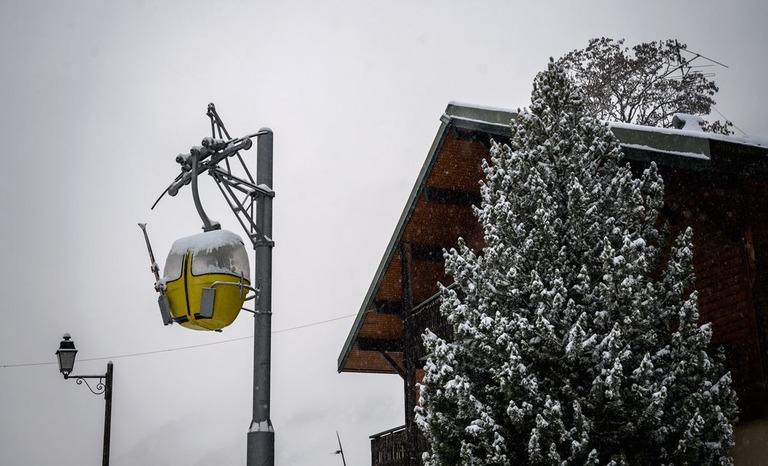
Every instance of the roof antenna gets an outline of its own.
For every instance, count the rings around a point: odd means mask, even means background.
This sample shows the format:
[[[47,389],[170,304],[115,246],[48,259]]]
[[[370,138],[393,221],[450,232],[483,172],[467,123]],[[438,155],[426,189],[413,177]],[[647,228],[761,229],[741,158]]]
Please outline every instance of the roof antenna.
[[[336,431],[337,438],[339,446],[339,450],[334,451],[332,454],[336,454],[336,455],[340,454],[343,462],[343,466],[346,466],[346,463],[343,450],[338,431]]]
[[[676,40],[676,43],[678,51],[678,56],[680,51],[681,50],[687,52],[696,56],[690,60],[686,61],[689,63],[694,60],[698,58],[702,58],[725,68],[729,68],[729,66],[725,65],[725,64],[715,60],[693,51],[689,50],[686,48],[680,48]]]

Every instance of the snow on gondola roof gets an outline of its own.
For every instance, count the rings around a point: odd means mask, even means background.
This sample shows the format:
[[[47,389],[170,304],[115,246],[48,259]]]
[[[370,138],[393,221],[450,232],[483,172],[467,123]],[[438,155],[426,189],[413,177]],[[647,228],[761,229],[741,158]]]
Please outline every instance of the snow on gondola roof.
[[[214,230],[177,239],[173,244],[169,254],[177,254],[182,255],[188,252],[195,254],[201,252],[209,252],[227,246],[236,246],[244,244],[242,239],[236,234],[227,230]]]

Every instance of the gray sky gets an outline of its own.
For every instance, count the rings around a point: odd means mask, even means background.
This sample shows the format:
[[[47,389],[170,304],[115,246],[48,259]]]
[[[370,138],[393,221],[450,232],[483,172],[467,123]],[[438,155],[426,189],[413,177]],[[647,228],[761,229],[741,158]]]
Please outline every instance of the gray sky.
[[[275,134],[275,172],[273,329],[277,331],[356,314],[449,101],[515,108],[528,104],[533,77],[548,61],[598,36],[625,37],[628,44],[675,37],[693,50],[730,66],[711,68],[720,87],[717,109],[748,134],[767,137],[768,106],[764,105],[768,6],[764,1],[635,2],[395,1],[256,2],[238,1],[0,1],[2,181],[0,191],[5,266],[0,273],[0,313],[0,465],[99,463],[104,401],[59,375],[53,355],[64,332],[70,332],[79,349],[76,373],[103,373],[107,360],[83,361],[110,356],[116,364],[111,454],[113,465],[236,465],[245,463],[246,433],[251,417],[252,321],[246,313],[220,335],[162,326],[143,240],[136,222],[147,222],[160,265],[174,239],[201,231],[188,189],[148,210],[179,170],[173,159],[209,134],[206,105],[213,101],[233,136],[271,127]],[[369,435],[402,424],[402,384],[398,376],[336,374],[336,359],[352,323],[352,317],[273,335],[272,417],[276,430],[276,463],[282,465],[339,465],[335,432],[339,430],[350,466],[370,464]],[[240,235],[239,227],[210,180],[204,179],[203,200],[210,216]],[[242,340],[184,350],[127,357],[120,356],[234,340]]]

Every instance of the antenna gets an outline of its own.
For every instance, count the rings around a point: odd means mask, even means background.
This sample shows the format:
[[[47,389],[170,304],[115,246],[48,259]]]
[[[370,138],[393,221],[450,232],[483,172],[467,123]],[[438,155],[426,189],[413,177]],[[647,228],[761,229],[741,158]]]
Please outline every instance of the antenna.
[[[728,68],[730,67],[720,62],[713,59],[707,57],[696,52],[689,50],[686,48],[678,48],[678,55],[681,50],[696,56],[690,60],[689,61],[689,62],[694,60],[698,58],[704,58],[704,59],[716,64],[725,67],[723,68]]]
[[[688,50],[685,44],[681,45],[677,40],[674,40],[674,46],[675,56],[679,65],[674,67],[661,76],[660,78],[681,79],[685,77],[695,68],[700,68],[709,67],[713,65],[702,65],[692,66],[691,63],[698,58],[702,58],[714,64],[728,68],[728,66],[722,63],[690,50]],[[686,52],[695,56],[689,60],[683,57],[682,52]],[[705,74],[697,71],[703,76],[707,78],[715,77],[715,73],[707,73]],[[669,76],[679,70],[681,72],[681,76]]]
[[[340,454],[343,462],[343,466],[346,466],[346,463],[344,455],[343,449],[338,431],[336,431],[337,438],[339,446],[339,450],[337,450],[331,454]]]

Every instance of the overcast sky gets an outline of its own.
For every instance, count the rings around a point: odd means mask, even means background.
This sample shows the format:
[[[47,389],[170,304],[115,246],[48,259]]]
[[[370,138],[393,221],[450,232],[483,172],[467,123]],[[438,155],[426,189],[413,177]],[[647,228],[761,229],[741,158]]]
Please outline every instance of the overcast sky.
[[[0,189],[4,266],[0,272],[0,465],[99,464],[102,439],[104,400],[60,376],[53,356],[63,333],[70,332],[79,349],[76,373],[101,373],[110,357],[115,367],[112,443],[112,465],[244,465],[247,432],[251,417],[253,322],[245,313],[221,334],[162,326],[139,222],[146,222],[161,266],[174,239],[201,231],[188,189],[150,211],[151,204],[179,171],[174,159],[210,133],[205,106],[213,101],[233,136],[271,127],[275,134],[273,343],[272,418],[276,431],[276,465],[340,465],[335,432],[339,430],[349,466],[370,464],[369,435],[403,424],[402,383],[397,375],[336,374],[336,360],[439,125],[439,118],[449,101],[514,108],[528,105],[532,80],[548,61],[601,36],[627,39],[628,44],[675,37],[697,52],[729,66],[710,68],[720,89],[716,109],[749,135],[768,136],[765,92],[768,4],[761,0],[733,2],[499,1],[131,1],[0,1],[0,126],[3,178]],[[203,201],[210,215],[228,229],[243,233],[210,179],[203,178]]]

